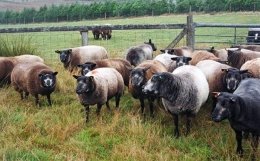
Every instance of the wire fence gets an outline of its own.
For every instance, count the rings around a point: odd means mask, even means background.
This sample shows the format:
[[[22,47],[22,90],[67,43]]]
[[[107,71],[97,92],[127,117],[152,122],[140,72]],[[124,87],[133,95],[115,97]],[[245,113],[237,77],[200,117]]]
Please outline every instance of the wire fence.
[[[159,49],[164,49],[177,35],[182,29],[153,29],[149,30],[144,29],[140,30],[112,30],[112,38],[109,40],[103,40],[101,39],[95,40],[93,36],[91,31],[88,32],[88,45],[99,45],[105,47],[109,53],[111,57],[118,57],[123,58],[127,49],[132,46],[138,45],[148,41],[150,38],[154,42],[158,49],[154,54],[159,54]],[[9,38],[10,39],[20,36],[31,38],[33,43],[38,49],[39,53],[36,53],[36,55],[39,55],[46,59],[54,60],[58,60],[58,56],[54,51],[58,49],[70,48],[75,47],[81,46],[81,36],[79,31],[64,31],[52,32],[49,31],[45,32],[38,32],[16,33],[1,33],[1,35]],[[185,46],[185,40],[179,42],[178,46]]]

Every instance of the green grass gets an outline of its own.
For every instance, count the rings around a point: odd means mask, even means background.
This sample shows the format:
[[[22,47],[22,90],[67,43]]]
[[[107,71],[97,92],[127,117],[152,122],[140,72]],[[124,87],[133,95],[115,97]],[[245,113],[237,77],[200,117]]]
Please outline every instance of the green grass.
[[[113,98],[111,101],[112,112],[109,112],[104,106],[101,111],[101,116],[97,117],[95,113],[96,107],[91,107],[90,122],[86,124],[84,121],[84,114],[79,111],[83,108],[80,104],[75,92],[75,80],[69,72],[64,70],[61,63],[58,60],[58,55],[53,52],[56,49],[80,46],[81,41],[79,32],[46,32],[42,33],[12,34],[2,34],[7,36],[11,39],[21,35],[32,37],[32,43],[37,47],[39,52],[35,54],[42,56],[49,65],[55,70],[59,72],[58,76],[58,86],[56,91],[52,94],[53,106],[48,108],[46,98],[39,97],[43,105],[40,109],[34,106],[34,98],[30,96],[27,100],[21,101],[18,93],[11,87],[0,88],[0,158],[4,160],[111,160],[212,160],[239,160],[239,157],[235,154],[236,144],[234,133],[227,121],[216,123],[212,122],[210,118],[210,107],[209,103],[203,106],[195,119],[192,123],[192,128],[191,133],[187,137],[183,136],[185,129],[185,119],[181,118],[180,127],[182,136],[178,139],[173,138],[173,122],[171,116],[157,105],[156,114],[155,118],[149,118],[144,122],[140,114],[140,108],[139,101],[132,98],[126,89],[120,103],[120,111],[114,109],[115,103]],[[95,44],[105,46],[110,53],[110,57],[123,57],[125,51],[128,47],[142,42],[151,38],[156,42],[158,48],[165,48],[180,30],[131,30],[129,31],[113,31],[113,36],[111,40],[107,41],[98,40],[94,41],[90,32],[90,44]],[[199,14],[194,17],[195,21],[227,23],[259,23],[259,13],[224,13],[213,15],[205,15]],[[185,22],[185,15],[167,15],[158,17],[120,19],[91,21],[67,23],[69,25],[89,23],[105,23],[122,24],[139,23],[143,22],[148,23],[166,23]],[[215,34],[233,34],[231,29],[226,30],[220,29],[213,30],[205,29],[198,29],[197,32],[201,34],[205,34],[213,32]],[[250,141],[243,141],[243,145],[245,150],[245,157],[241,160],[249,160],[251,151]],[[206,47],[214,45],[208,42],[207,44],[198,44],[199,47]],[[240,34],[246,34],[246,29],[239,30]],[[64,25],[66,23],[51,24],[52,25]],[[185,45],[185,39],[179,45]],[[229,46],[224,43],[219,46]],[[37,24],[31,24],[27,26],[39,25]],[[50,24],[38,24],[46,26]],[[207,38],[206,42],[213,38]]]

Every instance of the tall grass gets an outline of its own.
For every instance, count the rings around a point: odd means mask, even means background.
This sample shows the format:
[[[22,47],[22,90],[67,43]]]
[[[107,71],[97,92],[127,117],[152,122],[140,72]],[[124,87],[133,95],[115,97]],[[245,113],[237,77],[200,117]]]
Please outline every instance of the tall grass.
[[[32,38],[27,36],[20,35],[11,37],[9,36],[3,35],[5,36],[0,36],[0,56],[15,56],[25,54],[29,54],[34,55],[37,51],[37,47],[34,45],[32,45]]]

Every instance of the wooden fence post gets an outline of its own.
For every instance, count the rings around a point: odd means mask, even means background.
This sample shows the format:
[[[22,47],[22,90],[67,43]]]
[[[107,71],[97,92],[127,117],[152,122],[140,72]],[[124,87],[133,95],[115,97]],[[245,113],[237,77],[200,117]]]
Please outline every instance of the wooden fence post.
[[[190,14],[187,16],[187,32],[186,41],[186,45],[191,48],[194,49],[195,39],[195,28],[193,22],[193,16],[194,15]]]
[[[87,46],[88,44],[88,30],[82,30],[84,31],[80,31],[82,42],[82,46]]]

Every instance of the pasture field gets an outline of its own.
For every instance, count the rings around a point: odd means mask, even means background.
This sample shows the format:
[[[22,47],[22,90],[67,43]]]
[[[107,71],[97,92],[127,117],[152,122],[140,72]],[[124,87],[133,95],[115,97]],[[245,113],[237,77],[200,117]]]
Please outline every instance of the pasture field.
[[[40,97],[43,106],[39,108],[34,105],[34,98],[30,96],[27,100],[21,101],[20,96],[10,85],[0,89],[0,160],[30,160],[36,161],[53,160],[155,160],[240,160],[240,158],[235,154],[236,146],[235,136],[227,120],[220,123],[214,123],[210,117],[211,106],[209,101],[205,104],[192,122],[191,134],[184,136],[185,124],[185,118],[180,120],[181,136],[178,140],[173,137],[173,119],[160,105],[156,104],[155,118],[148,117],[144,120],[140,113],[140,105],[138,100],[133,99],[126,88],[120,103],[120,109],[116,111],[114,98],[111,102],[112,113],[103,106],[100,117],[95,114],[96,107],[91,107],[90,121],[86,124],[84,120],[84,115],[81,111],[82,107],[77,98],[75,91],[76,81],[69,72],[64,70],[54,50],[64,48],[80,46],[81,41],[79,32],[43,32],[41,33],[1,34],[0,37],[14,38],[18,36],[27,36],[32,38],[34,44],[38,49],[37,55],[43,57],[48,65],[59,72],[57,76],[57,90],[51,95],[53,102],[53,107],[48,107],[46,98]],[[104,46],[108,51],[111,57],[124,57],[124,51],[129,47],[146,41],[150,38],[154,41],[158,49],[164,48],[173,40],[180,30],[129,30],[125,31],[113,31],[111,41],[94,40],[90,31],[89,43]],[[112,24],[169,23],[186,23],[186,15],[166,15],[162,16],[119,19],[113,19],[89,21],[18,25],[0,25],[0,28],[13,27],[20,27],[70,25]],[[198,14],[194,16],[194,22],[202,22],[256,24],[260,23],[259,17],[260,13],[222,13],[213,15]],[[211,29],[199,28],[195,34],[208,34],[213,33],[217,35],[229,34],[233,36],[233,29]],[[245,155],[241,160],[248,160],[252,151],[249,140],[243,140]],[[198,36],[197,40],[210,41],[214,38],[209,37],[203,38]],[[242,35],[247,35],[247,28],[236,31]],[[206,43],[197,46],[206,48],[216,44]],[[219,47],[226,47],[230,44],[222,44],[217,44]],[[185,45],[185,40],[179,42],[179,46]],[[259,149],[258,150],[258,158],[260,158]],[[233,42],[232,37],[228,41]]]

